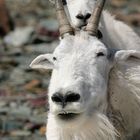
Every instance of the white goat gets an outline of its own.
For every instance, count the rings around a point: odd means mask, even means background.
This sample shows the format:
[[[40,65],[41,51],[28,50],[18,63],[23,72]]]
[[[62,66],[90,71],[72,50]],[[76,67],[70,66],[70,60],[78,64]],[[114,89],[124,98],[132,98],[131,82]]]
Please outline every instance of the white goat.
[[[104,1],[99,2],[95,11],[92,15],[85,31],[81,31],[73,35],[72,29],[66,18],[61,0],[56,0],[56,6],[57,14],[60,24],[60,33],[63,38],[53,54],[46,54],[38,56],[30,65],[33,68],[53,69],[52,75],[49,88],[49,102],[50,108],[48,116],[47,133],[47,140],[121,140],[125,140],[132,139],[134,135],[137,135],[140,128],[140,57],[140,52],[133,50],[117,50],[111,49],[106,46],[96,37],[98,24]]]
[[[106,11],[103,11],[100,22],[99,29],[103,35],[103,42],[108,46],[109,46],[120,49],[135,49],[140,50],[140,37],[127,25],[120,21],[115,20],[113,16],[111,16],[111,14]],[[64,6],[71,23],[71,25],[75,28],[80,28],[86,25],[91,14],[96,4],[97,0],[61,0],[66,2],[68,3]],[[55,0],[49,0],[53,3],[54,3]]]

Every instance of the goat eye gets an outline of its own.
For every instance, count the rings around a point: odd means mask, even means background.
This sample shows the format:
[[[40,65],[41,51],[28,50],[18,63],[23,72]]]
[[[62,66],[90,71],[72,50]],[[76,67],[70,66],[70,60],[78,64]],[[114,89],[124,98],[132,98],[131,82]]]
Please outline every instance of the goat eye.
[[[53,60],[56,61],[58,59],[55,57],[53,57]]]
[[[97,57],[101,56],[105,56],[106,55],[102,52],[98,52],[100,53],[97,53]]]

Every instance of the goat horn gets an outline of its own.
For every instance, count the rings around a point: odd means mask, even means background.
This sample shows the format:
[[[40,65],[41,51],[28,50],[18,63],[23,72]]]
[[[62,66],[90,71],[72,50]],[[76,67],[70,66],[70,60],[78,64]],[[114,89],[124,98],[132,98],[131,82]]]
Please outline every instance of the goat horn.
[[[106,0],[98,0],[97,3],[97,5],[92,14],[87,25],[85,30],[91,35],[93,36],[97,36],[98,27],[101,14]]]
[[[63,36],[68,33],[69,34],[75,35],[74,34],[74,33],[73,29],[70,24],[68,20],[63,6],[62,1],[63,0],[55,0],[55,5],[57,17],[59,23],[59,27],[60,35],[61,37],[65,37]]]

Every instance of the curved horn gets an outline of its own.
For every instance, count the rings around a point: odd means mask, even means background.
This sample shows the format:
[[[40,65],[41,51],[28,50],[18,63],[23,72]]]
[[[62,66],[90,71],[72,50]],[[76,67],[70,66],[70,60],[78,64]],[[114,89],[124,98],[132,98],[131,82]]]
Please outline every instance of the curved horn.
[[[97,5],[92,14],[91,18],[90,18],[85,30],[91,35],[93,36],[97,36],[98,27],[101,14],[106,0],[98,0],[97,3]]]
[[[55,5],[57,17],[59,24],[60,37],[61,35],[63,38],[66,33],[71,34],[75,35],[74,34],[74,33],[73,29],[70,24],[68,20],[63,6],[62,1],[63,0],[55,0]]]

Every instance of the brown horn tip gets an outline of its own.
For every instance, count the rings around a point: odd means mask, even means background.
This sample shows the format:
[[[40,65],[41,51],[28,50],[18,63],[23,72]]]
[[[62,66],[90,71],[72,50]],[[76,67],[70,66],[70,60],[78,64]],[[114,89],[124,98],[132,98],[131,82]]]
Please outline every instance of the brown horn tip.
[[[97,4],[92,14],[91,18],[90,18],[85,30],[91,35],[93,36],[97,36],[98,28],[99,23],[102,11],[105,4],[105,1],[107,0],[98,0],[97,3]]]
[[[68,19],[67,18],[63,5],[62,1],[60,0],[55,0],[55,5],[57,17],[59,23],[59,27],[60,35],[61,36],[63,37],[65,34],[69,34],[74,35],[74,31],[70,24]]]

